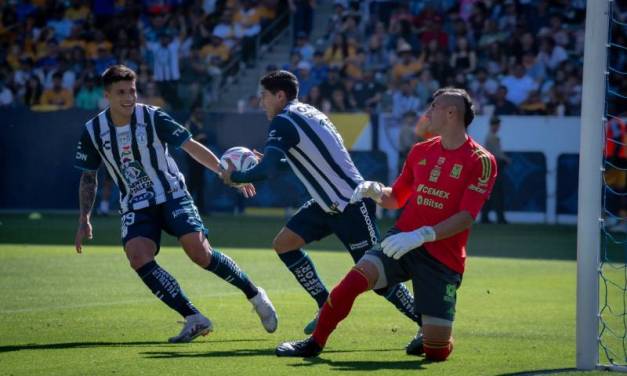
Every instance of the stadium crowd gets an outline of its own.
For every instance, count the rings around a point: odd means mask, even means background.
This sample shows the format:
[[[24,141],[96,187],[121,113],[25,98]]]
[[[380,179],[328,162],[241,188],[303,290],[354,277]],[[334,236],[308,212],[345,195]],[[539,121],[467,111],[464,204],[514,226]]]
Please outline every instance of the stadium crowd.
[[[418,1],[357,1],[337,0],[335,4],[335,12],[329,20],[326,36],[321,40],[310,42],[306,33],[299,33],[289,63],[282,66],[297,75],[301,82],[301,99],[327,111],[344,112],[378,110],[392,113],[399,118],[408,111],[421,111],[428,102],[430,94],[439,87],[452,86],[468,89],[475,101],[479,113],[488,112],[497,115],[579,115],[581,99],[585,1],[508,0]]]
[[[234,55],[240,56],[244,64],[252,64],[255,58],[256,38],[260,31],[276,17],[280,0],[169,0],[165,1],[97,0],[92,1],[74,0],[25,0],[2,2],[0,22],[0,106],[23,106],[36,110],[54,110],[75,107],[92,110],[104,107],[99,77],[108,66],[119,62],[138,72],[138,89],[141,102],[178,109],[189,107],[201,97],[205,105],[215,100],[223,71]]]

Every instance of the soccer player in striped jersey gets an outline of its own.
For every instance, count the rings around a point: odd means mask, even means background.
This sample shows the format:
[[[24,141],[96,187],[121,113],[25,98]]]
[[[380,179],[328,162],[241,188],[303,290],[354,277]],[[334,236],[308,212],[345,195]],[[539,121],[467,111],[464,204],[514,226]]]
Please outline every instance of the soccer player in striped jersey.
[[[318,324],[312,336],[302,341],[286,342],[276,347],[277,356],[313,357],[319,354],[340,321],[347,317],[357,296],[363,292],[403,281],[412,280],[417,313],[422,315],[422,331],[411,341],[406,350],[409,355],[425,354],[427,360],[444,361],[453,350],[452,331],[457,294],[465,268],[466,248],[470,228],[493,187],[497,171],[496,159],[467,135],[466,129],[474,118],[472,100],[463,89],[445,88],[435,92],[434,99],[427,112],[428,131],[439,136],[415,145],[409,153],[401,173],[391,188],[377,182],[367,181],[360,183],[351,197],[351,201],[359,201],[366,197],[372,198],[383,207],[390,209],[405,207],[394,227],[387,233],[380,246],[369,251],[332,291],[328,301],[321,310]]]
[[[311,197],[278,233],[273,242],[273,246],[279,257],[301,285],[315,299],[320,309],[329,296],[328,290],[318,275],[312,260],[302,248],[307,244],[335,233],[356,263],[365,252],[379,241],[379,232],[376,222],[374,201],[368,198],[353,203],[349,202],[354,189],[364,180],[354,164],[344,145],[341,137],[328,117],[312,106],[298,101],[297,97],[299,84],[297,78],[289,71],[272,71],[260,79],[261,104],[271,122],[262,160],[255,168],[245,172],[233,171],[232,166],[221,175],[226,183],[248,183],[270,178],[278,171],[283,157],[304,185]],[[386,288],[374,290],[380,295],[384,296],[409,318],[419,323],[420,317],[414,314],[412,296],[403,284],[396,284]],[[305,327],[305,334],[311,334],[316,324],[316,318]]]
[[[159,251],[162,230],[177,237],[185,252],[193,262],[235,286],[245,294],[258,314],[266,331],[273,332],[277,326],[277,315],[265,291],[255,285],[231,258],[211,247],[207,239],[208,232],[186,187],[184,178],[169,153],[169,148],[181,148],[204,166],[219,173],[219,160],[211,151],[192,139],[190,133],[161,109],[137,103],[136,76],[132,70],[122,65],[114,65],[103,73],[102,80],[110,107],[86,123],[75,153],[75,166],[83,171],[79,189],[80,211],[79,224],[75,239],[77,253],[82,253],[82,243],[85,238],[92,239],[91,213],[97,187],[96,171],[102,163],[120,190],[121,224],[121,236],[124,250],[131,266],[155,296],[181,315],[186,323],[178,335],[168,339],[172,343],[189,342],[200,335],[205,335],[213,329],[211,321],[199,312],[183,292],[175,278],[156,263],[155,258]],[[245,195],[254,195],[254,187],[248,185],[241,188]]]

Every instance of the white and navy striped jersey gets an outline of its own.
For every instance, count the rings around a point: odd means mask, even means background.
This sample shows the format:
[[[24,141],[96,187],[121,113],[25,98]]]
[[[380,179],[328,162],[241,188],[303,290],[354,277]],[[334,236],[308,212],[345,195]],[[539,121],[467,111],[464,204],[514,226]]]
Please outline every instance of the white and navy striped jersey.
[[[159,204],[171,199],[182,197],[187,194],[184,178],[168,151],[168,146],[179,147],[191,137],[190,132],[159,108],[137,103],[129,125],[121,126],[114,126],[108,109],[102,112],[85,124],[81,138],[77,146],[75,156],[75,166],[82,170],[97,170],[103,161],[109,174],[120,190],[120,207],[122,213],[132,210],[136,210]]]
[[[347,205],[354,190],[360,182],[364,180],[354,164],[343,143],[341,136],[327,116],[312,106],[296,101],[292,101],[287,104],[283,111],[274,117],[270,125],[266,147],[279,149],[285,156],[287,161],[294,172],[304,185],[311,196],[326,212],[342,212]]]

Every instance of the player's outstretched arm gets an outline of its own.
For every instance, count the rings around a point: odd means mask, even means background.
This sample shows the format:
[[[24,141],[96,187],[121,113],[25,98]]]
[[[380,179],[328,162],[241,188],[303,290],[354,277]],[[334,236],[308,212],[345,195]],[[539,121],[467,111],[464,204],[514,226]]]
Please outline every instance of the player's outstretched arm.
[[[188,140],[180,146],[193,158],[198,162],[207,168],[219,174],[220,170],[219,160],[213,152],[203,145],[193,139]]]
[[[92,226],[90,222],[91,211],[95,202],[97,187],[97,171],[84,171],[80,178],[79,191],[79,202],[80,210],[79,223],[75,238],[75,246],[77,253],[82,253],[82,242],[84,238],[91,239],[93,238]]]

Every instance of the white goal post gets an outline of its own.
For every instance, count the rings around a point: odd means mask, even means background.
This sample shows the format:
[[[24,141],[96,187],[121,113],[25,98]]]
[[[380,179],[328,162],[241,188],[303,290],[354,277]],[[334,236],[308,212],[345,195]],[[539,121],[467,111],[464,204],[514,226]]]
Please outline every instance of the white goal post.
[[[584,62],[579,169],[577,239],[577,298],[576,331],[576,365],[578,369],[594,370],[599,364],[599,323],[598,319],[599,309],[599,274],[601,238],[600,221],[602,217],[602,178],[605,111],[607,51],[609,20],[609,0],[588,0],[586,9]]]

